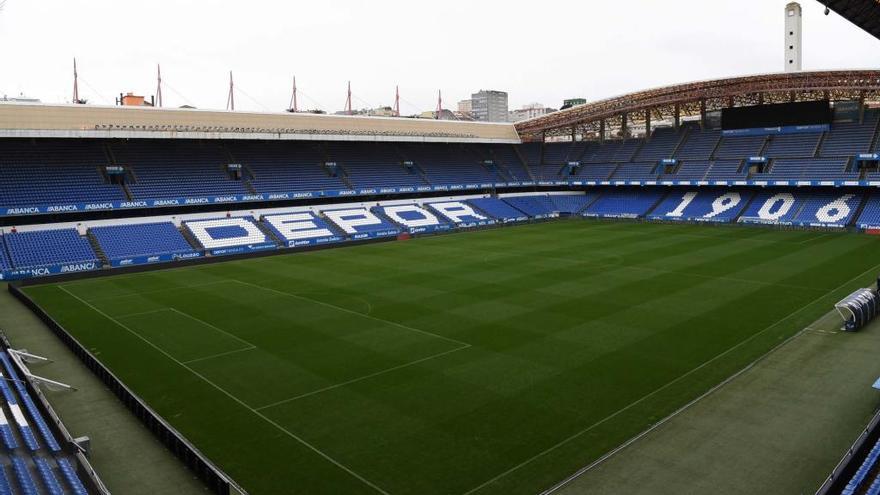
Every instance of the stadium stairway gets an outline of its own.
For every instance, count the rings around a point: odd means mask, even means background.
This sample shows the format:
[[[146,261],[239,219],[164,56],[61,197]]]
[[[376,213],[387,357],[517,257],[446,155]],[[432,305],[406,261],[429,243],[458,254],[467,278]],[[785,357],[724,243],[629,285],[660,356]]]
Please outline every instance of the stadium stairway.
[[[512,180],[510,174],[502,167],[497,162],[493,162],[491,167],[485,163],[481,162],[478,164],[489,174],[494,176],[495,182],[499,181],[503,182],[507,182]]]
[[[513,146],[514,152],[519,159],[522,166],[526,171],[529,175],[531,181],[536,181],[535,175],[531,169],[527,161],[522,154],[520,146],[516,146],[510,145]]]
[[[495,153],[491,152],[492,159],[494,163],[495,167],[499,172],[500,177],[505,181],[510,182],[515,180],[514,176],[503,162],[495,157]]]
[[[100,261],[102,265],[109,265],[109,258],[103,250],[100,244],[93,234],[89,228],[86,233],[86,237],[95,253]]]
[[[758,156],[764,156],[767,152],[771,144],[773,136],[772,135],[769,135],[765,136],[762,144],[758,152]]]
[[[708,158],[710,160],[715,160],[717,159],[717,155],[722,145],[723,140],[719,133],[719,137],[711,151]]]
[[[433,185],[429,177],[423,167],[416,161],[410,158],[405,152],[399,145],[395,143],[393,147],[395,153],[401,160],[401,162],[409,161],[413,163],[413,168],[417,173],[422,182],[426,185]]]
[[[866,193],[867,194],[862,194],[862,197],[859,203],[852,216],[848,222],[846,227],[852,227],[857,225],[858,220],[861,216],[868,204],[870,200],[870,194]]]
[[[660,206],[669,195],[672,194],[672,190],[668,192],[659,194],[655,201],[645,212],[640,218],[645,218]],[[587,209],[585,207],[582,211]]]
[[[194,250],[199,250],[203,249],[198,241],[188,228],[187,229],[182,222],[176,227],[186,241],[192,246]]]
[[[523,218],[528,218],[527,214],[511,205],[500,198],[496,197],[478,198],[467,201],[478,213],[503,222],[517,221]]]
[[[264,221],[263,216],[255,217],[253,222],[261,232],[267,236],[268,240],[276,244],[281,246],[286,245],[286,242],[282,241],[277,235],[271,227],[267,225]]]
[[[349,172],[342,163],[337,163],[338,178],[345,184],[347,188],[352,189],[356,189],[355,185],[351,180],[349,176]]]
[[[109,165],[118,165],[115,155],[109,143],[105,141],[101,147],[104,154]]]
[[[685,143],[692,128],[688,127],[683,129],[680,127],[681,138],[675,146],[670,154],[669,158],[674,157]]]
[[[809,201],[805,200],[800,200],[798,206],[794,213],[791,217],[792,219],[796,219],[800,217],[804,210],[807,206]]]
[[[126,166],[125,173],[125,178],[120,186],[125,196],[126,201],[132,201],[134,197],[128,185],[129,182],[136,181],[136,177],[132,168]],[[119,165],[112,148],[106,141],[101,147],[109,165]],[[106,172],[102,170],[102,175],[105,175],[105,181],[106,179]]]
[[[748,211],[752,204],[760,194],[751,194],[742,208],[730,221],[734,224],[739,223],[740,218],[744,215],[746,211]]]
[[[419,175],[419,176],[425,185],[433,185],[430,179],[425,171],[418,162],[413,162],[413,166]]]
[[[820,151],[824,142],[827,137],[828,133],[827,131],[823,131],[819,139],[816,144],[816,146],[811,156],[817,159],[820,155]]]

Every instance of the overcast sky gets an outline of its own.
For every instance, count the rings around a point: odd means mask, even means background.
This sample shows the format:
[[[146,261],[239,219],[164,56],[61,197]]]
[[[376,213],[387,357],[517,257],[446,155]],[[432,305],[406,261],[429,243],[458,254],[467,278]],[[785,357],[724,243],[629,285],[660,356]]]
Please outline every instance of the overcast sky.
[[[129,0],[8,0],[0,16],[0,95],[23,93],[49,102],[70,102],[72,89],[72,58],[78,58],[81,96],[93,103],[111,104],[120,91],[154,95],[156,63],[162,63],[165,106],[189,104],[202,108],[225,108],[228,70],[235,72],[237,109],[280,110],[288,106],[292,75],[297,75],[301,106],[334,112],[344,106],[346,81],[351,79],[355,108],[393,104],[394,84],[400,84],[402,114],[434,109],[439,88],[448,109],[480,88],[509,91],[511,109],[535,101],[557,108],[565,97],[582,97],[592,100],[656,86],[702,79],[779,71],[783,68],[784,0],[645,0],[587,1],[449,0],[441,2],[382,0],[306,0],[285,2],[278,0],[162,0],[136,2]],[[819,1],[804,0],[804,69],[880,68],[880,42],[832,12],[827,18]]]

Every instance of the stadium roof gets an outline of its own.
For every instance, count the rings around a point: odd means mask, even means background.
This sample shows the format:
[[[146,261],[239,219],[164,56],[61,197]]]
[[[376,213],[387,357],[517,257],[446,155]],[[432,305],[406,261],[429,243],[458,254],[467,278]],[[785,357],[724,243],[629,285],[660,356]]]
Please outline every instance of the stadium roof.
[[[64,105],[0,103],[0,137],[72,137],[225,139],[318,140],[449,142],[482,142],[515,143],[521,142],[512,124],[504,123],[465,122],[424,119],[326,115],[281,112],[277,113],[237,112],[207,110],[120,106]]]
[[[880,0],[818,0],[823,4],[840,15],[880,40]]]
[[[777,73],[693,82],[645,90],[588,103],[517,123],[516,127],[522,139],[538,139],[544,136],[556,136],[595,133],[599,128],[621,127],[625,115],[627,125],[644,125],[649,117],[654,122],[673,119],[677,113],[681,117],[699,115],[726,107],[824,99],[835,101],[860,101],[880,98],[880,70],[834,70],[826,71]]]

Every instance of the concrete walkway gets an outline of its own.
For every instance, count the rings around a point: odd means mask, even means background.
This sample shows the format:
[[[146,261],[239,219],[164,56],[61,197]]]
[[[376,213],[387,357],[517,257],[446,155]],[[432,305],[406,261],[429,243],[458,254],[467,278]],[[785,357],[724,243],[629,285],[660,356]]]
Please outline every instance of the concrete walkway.
[[[123,405],[40,320],[8,293],[6,284],[0,284],[0,328],[7,336],[14,348],[24,349],[49,358],[54,362],[32,365],[31,370],[36,374],[75,386],[78,390],[74,392],[54,392],[44,389],[45,394],[73,436],[88,436],[91,440],[90,461],[112,493],[128,495],[178,494],[183,495],[209,493],[202,483],[135,418]]]
[[[860,433],[880,404],[880,393],[870,387],[880,373],[880,323],[857,333],[838,333],[839,317],[829,314],[733,380],[641,438],[554,492],[559,495],[594,494],[779,494],[813,494]]]

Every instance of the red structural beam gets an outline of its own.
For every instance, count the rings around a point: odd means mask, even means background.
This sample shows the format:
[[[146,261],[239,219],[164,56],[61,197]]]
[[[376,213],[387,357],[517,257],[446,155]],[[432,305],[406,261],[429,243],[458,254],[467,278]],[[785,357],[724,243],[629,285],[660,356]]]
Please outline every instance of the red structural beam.
[[[748,76],[687,83],[646,90],[584,104],[517,123],[516,128],[521,135],[534,134],[566,127],[577,126],[630,113],[641,112],[658,107],[723,98],[733,101],[735,97],[759,93],[844,91],[865,92],[880,90],[880,70],[835,70],[808,72],[780,73]]]

